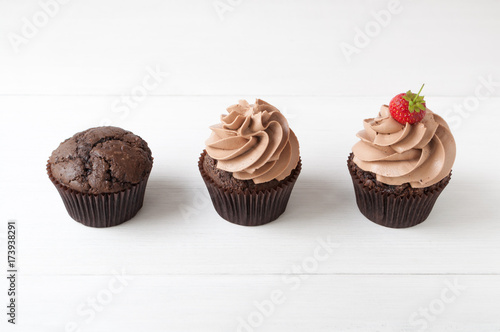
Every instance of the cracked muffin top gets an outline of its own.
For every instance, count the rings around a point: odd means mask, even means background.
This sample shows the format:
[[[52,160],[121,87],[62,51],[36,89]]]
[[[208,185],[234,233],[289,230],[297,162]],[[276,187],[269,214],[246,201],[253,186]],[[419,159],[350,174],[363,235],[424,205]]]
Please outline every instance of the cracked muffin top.
[[[76,191],[90,194],[113,193],[128,189],[137,184],[149,175],[153,162],[152,153],[147,144],[141,137],[120,128],[107,126],[92,128],[78,133],[61,143],[57,149],[53,151],[49,161],[50,170],[54,178],[62,184]]]

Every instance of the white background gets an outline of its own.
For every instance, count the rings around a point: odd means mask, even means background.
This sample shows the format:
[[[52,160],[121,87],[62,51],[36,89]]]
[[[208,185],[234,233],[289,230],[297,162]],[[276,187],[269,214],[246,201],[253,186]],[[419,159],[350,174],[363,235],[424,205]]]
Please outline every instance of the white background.
[[[381,16],[383,27],[373,15],[392,8],[387,1],[277,1],[263,0],[117,1],[72,1],[49,7],[50,19],[38,1],[0,0],[0,132],[1,138],[0,189],[2,270],[6,271],[6,221],[17,220],[19,248],[18,326],[6,324],[7,279],[1,277],[1,331],[441,331],[500,331],[500,245],[498,155],[500,83],[500,1],[403,1],[393,14]],[[414,228],[394,231],[369,222],[358,211],[345,161],[365,118],[371,117],[397,93],[418,89],[423,82],[428,107],[448,120],[457,141],[458,153],[451,181],[426,222]],[[237,227],[221,219],[214,211],[197,168],[197,159],[210,132],[208,126],[217,122],[224,109],[243,97],[251,101],[258,97],[278,106],[287,116],[300,141],[303,169],[285,214],[275,222],[258,228]],[[74,133],[106,122],[131,130],[149,142],[155,161],[143,208],[134,219],[113,229],[90,229],[71,220],[44,169],[51,151]],[[139,92],[144,79],[154,70],[162,72],[155,86],[130,107],[121,100]],[[336,243],[327,255],[314,260],[314,253],[326,254],[317,241]],[[358,50],[348,58],[341,51],[348,44]],[[282,294],[278,304],[268,305],[276,293]],[[369,36],[363,39],[358,31],[368,29]],[[89,302],[97,298],[94,310]]]

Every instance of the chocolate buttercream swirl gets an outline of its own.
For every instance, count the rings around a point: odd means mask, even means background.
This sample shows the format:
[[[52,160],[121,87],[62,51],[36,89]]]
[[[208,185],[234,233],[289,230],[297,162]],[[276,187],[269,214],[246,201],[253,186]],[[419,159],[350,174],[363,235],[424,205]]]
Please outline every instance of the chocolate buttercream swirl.
[[[424,118],[419,123],[402,125],[391,117],[388,106],[383,105],[378,117],[364,120],[364,129],[356,135],[360,140],[352,149],[354,156],[353,161],[362,169],[376,174],[378,181],[390,185],[401,185],[408,182],[413,188],[422,188],[430,186],[440,181],[449,174],[455,160],[456,152],[456,146],[454,138],[447,123],[439,116],[428,109]]]
[[[225,171],[232,172],[234,177],[241,180],[252,180],[257,184],[267,182],[274,179],[281,181],[291,174],[292,170],[297,166],[299,159],[299,143],[293,131],[289,128],[288,121],[278,109],[262,100],[257,99],[254,105],[242,100],[237,104],[226,108],[229,114],[221,116],[221,123],[210,127],[212,134],[206,142],[206,150],[210,157],[217,160],[217,167]]]

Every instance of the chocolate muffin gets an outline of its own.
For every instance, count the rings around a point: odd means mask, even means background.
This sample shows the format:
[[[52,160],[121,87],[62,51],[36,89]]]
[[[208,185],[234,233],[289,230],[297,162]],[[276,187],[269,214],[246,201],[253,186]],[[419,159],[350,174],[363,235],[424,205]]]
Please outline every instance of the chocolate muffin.
[[[49,177],[58,190],[71,217],[85,225],[95,227],[106,227],[118,225],[132,218],[142,207],[147,181],[151,171],[153,162],[151,151],[144,140],[131,132],[115,127],[97,127],[78,133],[61,143],[58,148],[54,150],[48,161],[47,170]]]
[[[370,220],[380,225],[392,228],[405,228],[414,226],[426,220],[430,213],[436,201],[443,190],[448,184],[451,178],[451,172],[439,182],[424,188],[412,188],[410,184],[406,183],[401,185],[389,185],[381,182],[376,179],[376,174],[362,170],[353,160],[354,155],[351,153],[348,159],[348,166],[353,182],[357,204],[361,212]]]
[[[215,184],[230,191],[237,192],[243,192],[247,191],[256,192],[274,189],[280,185],[287,182],[294,176],[298,169],[294,169],[288,177],[281,181],[274,179],[270,181],[256,184],[251,180],[240,180],[235,178],[232,173],[217,168],[217,161],[205,153],[203,165],[203,169],[209,177],[213,180]]]
[[[381,192],[386,195],[395,195],[400,197],[421,196],[434,192],[447,185],[451,178],[451,172],[439,182],[427,187],[421,188],[413,188],[408,182],[401,185],[392,185],[386,184],[377,180],[377,175],[374,173],[365,171],[353,162],[354,155],[351,153],[348,159],[348,167],[352,175],[365,187]]]
[[[294,185],[301,171],[300,151],[298,141],[295,135],[288,125],[286,118],[273,106],[257,98],[255,104],[251,105],[243,100],[227,109],[229,114],[221,116],[221,123],[211,127],[212,134],[206,142],[206,149],[202,154],[199,161],[199,169],[207,187],[216,210],[221,217],[233,223],[248,226],[256,226],[268,223],[278,218],[285,210]]]
[[[364,120],[364,129],[356,135],[361,140],[354,145],[348,159],[347,164],[353,183],[357,205],[362,214],[370,220],[380,225],[393,228],[403,228],[415,226],[426,220],[439,196],[450,181],[452,168],[456,154],[455,140],[445,120],[427,108],[422,96],[409,91],[393,98],[389,106],[382,106],[378,117]]]

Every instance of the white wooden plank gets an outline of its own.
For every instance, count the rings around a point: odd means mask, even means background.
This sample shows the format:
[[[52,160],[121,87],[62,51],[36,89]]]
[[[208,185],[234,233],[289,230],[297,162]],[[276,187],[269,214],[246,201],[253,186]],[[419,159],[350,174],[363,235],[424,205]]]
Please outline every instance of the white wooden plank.
[[[311,276],[290,276],[286,278],[302,278],[300,283],[286,283],[281,276],[162,276],[126,276],[122,281],[112,274],[104,276],[20,276],[19,319],[18,331],[71,331],[72,322],[82,331],[200,331],[371,331],[395,332],[412,331],[466,332],[470,331],[495,332],[500,329],[500,318],[497,313],[500,302],[500,279],[496,276]],[[270,305],[271,298],[280,300]]]
[[[151,94],[184,95],[276,94],[290,95],[389,95],[402,87],[417,88],[424,81],[434,94],[454,96],[472,93],[480,75],[492,75],[498,80],[500,76],[498,61],[500,50],[494,41],[500,28],[498,17],[500,2],[493,0],[483,0],[473,4],[463,1],[401,1],[400,10],[385,20],[384,27],[378,23],[373,13],[387,12],[390,0],[367,1],[296,1],[274,0],[235,1],[221,22],[213,4],[230,1],[171,1],[146,0],[142,1],[65,1],[45,24],[43,17],[44,12],[38,1],[0,1],[0,48],[0,94],[126,94],[145,77],[148,67],[158,67],[171,74]],[[353,54],[349,64],[341,49],[342,42],[358,47],[359,53]],[[9,40],[14,33],[26,39],[16,54]],[[40,22],[34,33],[21,34],[26,22]],[[366,41],[361,40],[357,29],[370,32]]]
[[[407,274],[452,273],[500,273],[500,267],[495,262],[500,253],[498,216],[498,179],[491,174],[496,174],[498,155],[494,153],[499,102],[498,98],[484,101],[479,109],[454,131],[458,146],[458,155],[452,181],[440,198],[429,220],[420,226],[405,230],[387,229],[371,223],[358,212],[345,162],[363,118],[375,115],[385,98],[361,98],[271,97],[265,99],[290,113],[290,124],[297,133],[301,144],[304,167],[286,213],[278,220],[264,227],[246,228],[227,223],[217,215],[208,199],[197,169],[197,158],[209,133],[207,126],[214,123],[224,108],[239,97],[150,97],[124,120],[115,117],[116,124],[140,134],[150,143],[155,161],[144,208],[136,218],[119,227],[108,229],[93,229],[84,227],[69,218],[56,191],[45,174],[45,163],[52,150],[63,140],[76,132],[98,124],[102,117],[110,115],[108,107],[114,97],[0,97],[4,110],[0,131],[3,141],[16,143],[2,145],[2,153],[8,161],[1,164],[1,178],[3,189],[0,193],[0,202],[5,218],[17,219],[19,224],[22,268],[28,275],[105,274],[110,267],[125,266],[131,274],[247,274],[280,273],[310,256],[317,246],[317,240],[329,238],[339,245],[317,273],[384,273]],[[432,108],[439,113],[464,99],[431,98]],[[195,209],[192,214],[182,212],[181,208]]]

